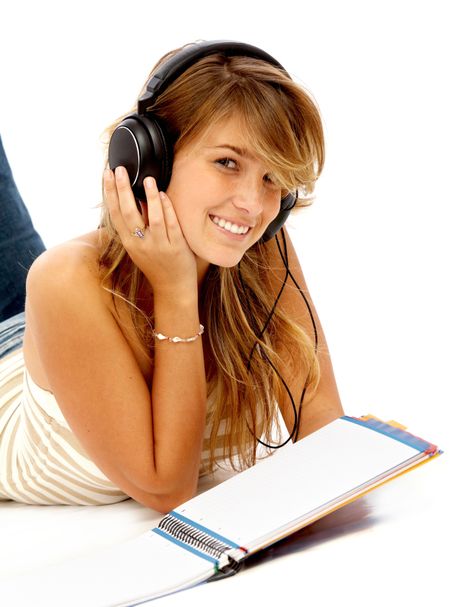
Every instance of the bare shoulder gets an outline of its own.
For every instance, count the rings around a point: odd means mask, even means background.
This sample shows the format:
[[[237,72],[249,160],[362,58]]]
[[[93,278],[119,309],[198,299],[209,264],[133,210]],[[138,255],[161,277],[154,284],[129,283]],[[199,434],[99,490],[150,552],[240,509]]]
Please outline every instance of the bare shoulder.
[[[57,352],[60,347],[76,339],[78,343],[78,356],[82,358],[92,355],[92,339],[102,331],[108,331],[111,335],[119,333],[117,344],[122,338],[132,353],[143,375],[149,380],[152,372],[152,363],[148,353],[143,349],[132,321],[129,306],[120,300],[114,304],[110,289],[110,283],[104,280],[104,271],[100,268],[99,261],[103,236],[100,231],[95,231],[56,246],[46,251],[35,260],[30,269],[27,278],[26,317],[26,328],[24,340],[24,354],[27,366],[34,380],[42,387],[52,391],[49,368],[54,366],[50,359],[45,360],[50,344],[55,341],[53,351]],[[73,344],[71,352],[76,352]]]
[[[91,233],[46,250],[34,261],[27,275],[26,318],[26,328],[23,343],[23,351],[27,368],[35,382],[44,389],[52,391],[48,370],[43,358],[43,344],[48,344],[53,336],[63,337],[68,328],[75,328],[81,324],[83,315],[99,316],[101,309],[108,313],[109,299],[101,286],[101,279],[98,262],[99,250],[97,233]]]
[[[100,253],[101,237],[99,233],[95,231],[58,245],[45,251],[35,260],[30,268],[27,278],[27,296],[32,297],[37,293],[42,296],[55,295],[55,289],[59,297],[69,296],[73,290],[87,290],[93,293],[100,287],[101,275],[98,262]]]

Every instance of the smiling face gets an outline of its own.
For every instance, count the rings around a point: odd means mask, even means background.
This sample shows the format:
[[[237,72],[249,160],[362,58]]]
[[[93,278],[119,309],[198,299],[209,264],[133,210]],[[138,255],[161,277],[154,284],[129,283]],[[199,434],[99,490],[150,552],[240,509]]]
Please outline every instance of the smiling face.
[[[240,261],[246,250],[260,239],[267,227],[280,211],[281,189],[271,181],[267,168],[261,161],[252,154],[237,118],[230,118],[209,129],[203,137],[183,147],[175,154],[172,176],[167,192],[173,204],[185,238],[198,259],[199,276],[205,272],[210,263],[224,267],[232,267]]]

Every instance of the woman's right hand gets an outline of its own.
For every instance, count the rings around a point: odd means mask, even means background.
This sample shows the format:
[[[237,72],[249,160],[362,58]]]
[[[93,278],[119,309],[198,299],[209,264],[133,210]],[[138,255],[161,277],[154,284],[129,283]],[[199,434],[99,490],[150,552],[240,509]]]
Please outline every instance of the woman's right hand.
[[[130,184],[128,174],[124,167],[117,167],[114,172],[107,168],[104,173],[104,186],[106,202],[113,224],[118,233],[124,247],[137,267],[143,272],[155,292],[171,294],[176,291],[197,288],[197,267],[195,257],[183,234],[171,201],[165,193],[158,191],[155,179],[149,176],[144,180],[147,202],[142,204],[143,214],[139,213]],[[142,228],[143,238],[133,234],[136,228]]]

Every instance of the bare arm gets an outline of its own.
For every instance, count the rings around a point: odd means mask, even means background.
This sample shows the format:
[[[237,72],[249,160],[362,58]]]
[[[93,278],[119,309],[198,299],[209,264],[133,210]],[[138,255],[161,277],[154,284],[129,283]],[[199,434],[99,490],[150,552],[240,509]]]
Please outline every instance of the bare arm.
[[[205,414],[205,381],[201,338],[190,344],[162,344],[156,348],[153,381],[148,386],[129,344],[105,302],[97,283],[87,268],[73,263],[73,258],[52,250],[39,257],[29,272],[27,310],[33,330],[33,338],[53,392],[62,411],[73,431],[92,459],[111,481],[137,501],[160,511],[167,511],[192,496],[196,490]],[[198,322],[196,303],[187,301],[177,306],[178,322],[168,306],[161,301],[161,323],[166,314],[178,335],[189,335]]]
[[[192,343],[155,343],[153,378],[147,383],[129,343],[106,302],[95,263],[86,256],[73,254],[73,248],[63,246],[46,253],[36,261],[29,273],[27,311],[33,327],[34,341],[53,393],[70,426],[93,460],[109,479],[137,501],[161,511],[167,511],[192,496],[197,486],[206,411],[206,381],[201,337]],[[153,288],[155,328],[166,335],[191,336],[198,332],[199,324],[196,265],[193,255],[177,231],[179,227],[168,198],[163,211],[156,188],[148,198],[152,206],[152,232],[143,240],[130,236],[131,228],[123,222],[139,226],[142,218],[129,217],[130,212],[137,212],[128,183],[123,182],[116,187],[111,182],[108,204],[121,238],[135,262],[139,263]],[[172,242],[161,243],[159,236],[171,234]]]
[[[307,298],[313,313],[318,334],[318,353],[321,375],[319,386],[312,397],[307,389],[301,411],[300,439],[344,414],[343,411],[324,334],[316,311],[310,297],[297,255],[286,229],[284,229],[287,243],[289,266],[291,272]],[[288,279],[279,303],[283,310],[303,327],[309,336],[314,340],[314,331],[307,307],[292,280]],[[274,238],[268,244],[273,272],[271,286],[274,294],[278,292],[282,285],[285,274],[285,269]],[[305,374],[303,370],[289,368],[287,362],[285,378],[293,396],[298,410],[298,406],[305,382]],[[280,409],[289,432],[291,432],[294,424],[294,414],[290,400],[287,395],[280,405]],[[279,234],[278,238],[283,252],[281,236]]]

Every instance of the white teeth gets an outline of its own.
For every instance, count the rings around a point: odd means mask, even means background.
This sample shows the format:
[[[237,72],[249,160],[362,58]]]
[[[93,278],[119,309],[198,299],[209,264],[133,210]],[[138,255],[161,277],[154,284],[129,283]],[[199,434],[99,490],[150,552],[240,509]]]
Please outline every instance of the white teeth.
[[[247,226],[239,226],[216,216],[211,216],[213,222],[220,227],[235,234],[246,234],[250,228]]]

